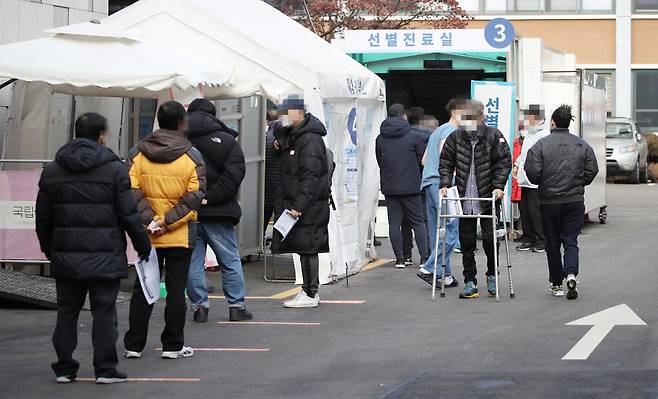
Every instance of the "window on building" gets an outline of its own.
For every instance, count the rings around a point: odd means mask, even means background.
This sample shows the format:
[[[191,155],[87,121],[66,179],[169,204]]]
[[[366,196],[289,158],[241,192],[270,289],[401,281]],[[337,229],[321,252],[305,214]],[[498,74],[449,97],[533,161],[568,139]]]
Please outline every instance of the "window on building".
[[[478,13],[480,10],[480,0],[459,0],[459,4],[462,9],[470,13]]]
[[[600,13],[605,12],[610,13],[614,11],[614,0],[460,0],[460,6],[471,13],[483,12],[488,14],[499,13],[539,13],[543,12],[550,13]],[[658,0],[653,1],[658,3]]]
[[[614,8],[613,4],[613,0],[581,0],[581,10],[584,12],[612,12]]]
[[[658,93],[658,70],[633,70],[634,80],[634,113],[635,119],[644,132],[658,132],[658,101],[655,94]]]
[[[485,8],[484,8],[486,12],[507,12],[508,10],[507,4],[507,0],[485,0]]]
[[[518,12],[539,12],[543,9],[541,0],[516,0],[514,3],[514,10]]]
[[[484,4],[484,10],[489,13],[525,12],[541,12],[543,9],[543,4],[544,0],[483,0]]]
[[[547,11],[564,12],[570,12],[568,11],[574,12],[578,11],[579,7],[579,0],[547,0]]]
[[[635,11],[649,11],[653,12],[658,11],[658,0],[635,0],[634,3],[634,7]]]

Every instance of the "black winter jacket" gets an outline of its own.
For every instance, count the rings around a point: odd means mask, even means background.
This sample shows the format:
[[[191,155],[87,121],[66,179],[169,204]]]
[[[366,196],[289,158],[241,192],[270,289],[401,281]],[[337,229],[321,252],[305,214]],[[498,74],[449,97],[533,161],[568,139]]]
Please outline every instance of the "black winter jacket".
[[[200,111],[195,111],[188,114],[189,127],[188,137],[191,142],[202,154],[206,165],[206,199],[209,203],[201,207],[199,211],[199,221],[209,220],[229,223],[236,225],[241,217],[241,209],[238,200],[239,189],[245,175],[245,162],[244,155],[240,146],[233,135],[223,130],[225,125],[211,115]]]
[[[485,126],[479,126],[477,133],[478,140],[475,146],[475,172],[479,197],[484,198],[490,198],[494,189],[504,190],[512,168],[512,164],[509,146],[502,133],[496,128]],[[447,138],[441,153],[439,170],[441,179],[440,184],[441,188],[452,186],[453,173],[460,196],[465,196],[467,182],[469,177],[472,154],[472,145],[465,130],[461,127]],[[490,210],[490,204],[485,202],[481,206],[485,212]]]
[[[381,190],[384,195],[410,195],[420,193],[421,179],[422,179],[421,164],[425,149],[421,135],[413,132],[407,121],[398,117],[387,118],[382,122],[379,135],[376,140],[376,156],[380,171],[380,178]]]
[[[285,240],[281,241],[282,235],[275,230],[271,248],[274,253],[294,253],[310,255],[329,251],[328,229],[329,217],[329,186],[326,148],[322,137],[327,134],[325,127],[313,114],[307,113],[303,122],[296,128],[285,128],[276,136],[281,146],[281,178],[277,196],[274,217],[276,221],[285,210],[297,210],[303,214]]]
[[[266,158],[265,181],[265,209],[274,209],[276,198],[277,189],[280,183],[280,157],[275,152],[273,145],[275,138],[275,130],[282,129],[280,122],[276,121],[270,122],[270,124],[266,133]]]
[[[56,278],[93,279],[118,279],[127,277],[126,239],[125,232],[129,235],[136,251],[141,255],[148,255],[150,250],[149,239],[139,216],[126,167],[112,151],[99,144],[87,139],[77,139],[68,143],[58,151],[55,161],[46,165],[40,179],[36,208],[36,230],[42,250],[51,262],[51,273]]]
[[[572,134],[566,129],[553,129],[549,135],[541,139],[529,150],[524,166],[527,176],[532,183],[539,185],[540,200],[542,204],[557,204],[579,202],[584,202],[585,186],[591,184],[599,171],[596,157],[592,147],[580,138]]]

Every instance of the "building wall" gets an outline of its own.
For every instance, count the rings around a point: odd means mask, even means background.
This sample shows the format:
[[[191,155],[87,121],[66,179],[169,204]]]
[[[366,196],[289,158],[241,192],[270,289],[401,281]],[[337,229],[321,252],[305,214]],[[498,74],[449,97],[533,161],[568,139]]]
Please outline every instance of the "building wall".
[[[633,19],[631,26],[632,60],[632,64],[658,64],[658,34],[658,19]]]
[[[514,20],[513,24],[518,36],[526,38],[538,37],[543,39],[544,45],[566,52],[576,54],[579,63],[588,64],[615,64],[615,19],[605,19],[603,20]],[[469,23],[469,28],[484,28],[489,21],[476,20]]]
[[[512,11],[502,15],[486,14],[487,4],[495,4],[490,0],[461,0],[464,6],[473,10],[480,10],[473,13],[474,20],[470,22],[469,28],[483,28],[491,19],[499,17],[510,19],[520,37],[540,37],[546,46],[576,54],[578,68],[592,70],[605,76],[608,82],[608,110],[617,116],[634,117],[648,131],[658,131],[658,95],[654,103],[647,105],[647,98],[651,98],[655,85],[658,80],[658,43],[655,39],[658,35],[658,13],[638,6],[637,0],[615,0],[611,3],[595,3],[601,8],[599,13],[582,10],[575,12],[551,12],[549,7],[551,3],[544,0],[522,3],[507,2],[506,4],[523,4],[531,8],[536,7],[532,12]],[[576,0],[559,4],[585,4]],[[658,10],[658,1],[656,1],[654,10]],[[645,0],[642,4],[650,3]]]

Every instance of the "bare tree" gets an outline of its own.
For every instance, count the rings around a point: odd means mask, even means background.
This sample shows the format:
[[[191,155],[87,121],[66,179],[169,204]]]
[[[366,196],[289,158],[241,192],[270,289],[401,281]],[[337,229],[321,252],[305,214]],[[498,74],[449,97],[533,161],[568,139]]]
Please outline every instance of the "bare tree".
[[[451,28],[464,28],[470,19],[468,15],[459,5],[458,0],[440,0],[428,1],[396,0],[270,0],[269,3],[313,31],[319,36],[329,41],[339,32],[348,29],[352,30],[361,29],[400,29],[408,27],[414,22],[423,21],[423,25],[430,28],[446,29]]]

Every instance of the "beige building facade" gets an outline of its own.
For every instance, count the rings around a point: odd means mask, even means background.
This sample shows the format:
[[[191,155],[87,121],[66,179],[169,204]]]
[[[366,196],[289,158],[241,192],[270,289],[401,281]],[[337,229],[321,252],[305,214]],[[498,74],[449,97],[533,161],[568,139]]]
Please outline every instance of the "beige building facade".
[[[658,0],[460,0],[460,5],[474,17],[468,28],[483,28],[492,19],[500,17],[510,19],[519,37],[541,37],[545,46],[576,54],[578,68],[592,70],[605,75],[608,82],[608,111],[611,115],[635,118],[645,131],[658,131],[658,39]]]

